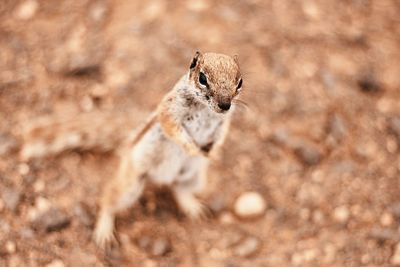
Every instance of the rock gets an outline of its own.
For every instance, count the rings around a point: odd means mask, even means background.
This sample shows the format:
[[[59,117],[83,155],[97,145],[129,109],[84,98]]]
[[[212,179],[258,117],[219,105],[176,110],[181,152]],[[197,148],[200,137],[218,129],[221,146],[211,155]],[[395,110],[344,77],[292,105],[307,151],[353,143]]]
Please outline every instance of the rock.
[[[66,227],[70,224],[70,219],[68,215],[64,212],[56,208],[51,208],[51,209],[44,213],[40,215],[33,221],[33,225],[32,225],[34,229],[40,232],[48,232],[57,231],[61,230]]]
[[[397,202],[390,206],[390,210],[394,217],[398,219],[400,219],[400,202]]]
[[[148,259],[144,261],[143,264],[144,267],[157,267],[158,265],[156,261],[149,259]]]
[[[400,240],[400,237],[398,232],[394,230],[385,228],[373,228],[369,234],[369,237],[381,243],[388,241],[392,241],[397,242]]]
[[[289,133],[287,129],[283,128],[279,128],[275,131],[274,131],[271,137],[272,141],[277,143],[283,145],[289,146],[291,142],[290,138],[291,139],[292,138]]]
[[[391,118],[390,118],[388,122],[388,128],[389,132],[393,133],[400,141],[400,116],[396,116]]]
[[[10,232],[11,228],[10,224],[7,221],[3,220],[0,217],[0,234],[3,235],[8,234]]]
[[[229,212],[223,212],[219,217],[219,221],[223,224],[232,224],[234,222],[234,218],[232,214]]]
[[[363,93],[375,93],[381,90],[382,89],[380,85],[373,75],[371,74],[367,74],[369,75],[364,75],[358,79],[357,84]]]
[[[18,145],[18,143],[15,138],[14,138],[10,135],[2,133],[0,133],[0,156],[4,156],[13,151],[17,149]]]
[[[209,207],[214,214],[217,214],[223,211],[226,207],[226,205],[224,197],[220,195],[217,195],[213,197],[209,203]]]
[[[14,254],[16,251],[16,245],[12,240],[11,242],[10,240],[6,242],[5,247],[7,253],[10,254]]]
[[[172,247],[170,242],[167,238],[163,237],[158,237],[154,239],[150,236],[144,235],[137,240],[137,243],[140,248],[145,251],[151,256],[158,257],[163,256],[167,254],[172,251]]]
[[[394,252],[390,260],[391,264],[395,266],[400,266],[400,243],[398,243],[395,247]]]
[[[323,213],[319,210],[317,210],[313,212],[312,217],[312,221],[315,223],[320,225],[324,223],[325,219],[325,217]]]
[[[167,253],[171,251],[171,246],[169,240],[168,240],[165,238],[157,238],[154,242],[151,250],[151,254],[154,256],[163,256],[167,254]]]
[[[333,217],[335,221],[344,224],[348,222],[350,216],[350,212],[348,208],[345,206],[338,206],[340,207],[336,207],[333,212]]]
[[[37,193],[43,192],[46,186],[45,182],[43,180],[39,179],[33,184],[33,186],[34,192]]]
[[[246,234],[242,231],[238,229],[234,228],[233,229],[222,236],[221,237],[218,241],[217,246],[223,250],[225,250],[229,248],[231,248],[239,244],[246,236]]]
[[[86,205],[82,203],[78,203],[74,208],[74,215],[78,220],[80,223],[87,227],[91,227],[94,226],[95,220],[94,216],[91,212],[89,207]]]
[[[234,255],[241,257],[248,257],[253,255],[257,252],[258,252],[261,246],[261,244],[260,240],[255,237],[251,236],[247,237],[237,245],[233,248],[233,251]]]
[[[393,217],[391,213],[386,212],[381,215],[380,220],[381,225],[386,227],[392,225],[393,221]]]
[[[30,208],[29,209],[27,213],[29,220],[32,221],[36,220],[39,216],[39,215],[44,213],[50,209],[51,208],[51,204],[50,201],[43,197],[38,197],[35,201],[35,206]]]
[[[22,163],[18,165],[18,171],[20,174],[20,175],[24,176],[28,174],[30,170],[30,169],[29,165],[25,163]]]
[[[38,2],[35,0],[28,0],[26,1],[25,1],[18,6],[15,13],[15,17],[18,19],[23,20],[27,20],[32,18],[36,13],[39,6]]]
[[[141,236],[137,241],[138,246],[142,249],[144,250],[148,250],[151,245],[152,239],[151,241],[151,237],[144,235],[145,236]]]
[[[321,13],[319,9],[318,5],[314,4],[316,3],[312,1],[304,1],[302,5],[302,9],[305,15],[312,19],[317,19],[319,18]]]
[[[242,218],[251,218],[260,216],[265,212],[266,206],[265,200],[263,198],[259,193],[255,192],[247,192],[242,194],[241,194],[237,200],[235,201],[234,208],[235,214]]]
[[[316,259],[318,255],[318,250],[316,249],[308,249],[301,252],[296,252],[292,255],[291,260],[292,264],[298,266],[298,265],[303,266],[305,262],[306,263],[310,262]]]
[[[24,239],[31,239],[35,237],[35,233],[34,232],[31,228],[27,227],[23,227],[25,228],[22,228],[19,232],[20,237]]]
[[[4,204],[6,208],[13,212],[16,212],[19,204],[21,200],[21,193],[12,189],[5,189],[2,193],[2,197]]]
[[[347,128],[342,118],[336,114],[333,116],[332,116],[329,122],[328,129],[333,138],[338,142],[342,140],[343,138],[347,133]]]
[[[70,32],[64,41],[53,51],[54,55],[49,59],[48,66],[49,70],[54,72],[63,73],[64,75],[76,77],[98,77],[101,73],[102,65],[106,52],[105,44],[100,36],[92,33],[89,29],[87,25],[81,24],[77,24]]]
[[[322,153],[319,148],[315,145],[309,142],[302,142],[294,146],[294,152],[300,161],[306,165],[317,165],[322,159]]]
[[[62,260],[58,259],[57,259],[55,260],[54,260],[51,262],[45,265],[45,267],[65,267],[65,265]]]
[[[197,12],[201,12],[207,10],[209,7],[209,3],[207,1],[203,0],[197,1],[191,0],[186,2],[187,7],[190,11]]]
[[[105,20],[109,12],[109,6],[107,5],[107,1],[98,1],[93,3],[89,10],[89,17],[95,22],[99,23],[103,23]]]

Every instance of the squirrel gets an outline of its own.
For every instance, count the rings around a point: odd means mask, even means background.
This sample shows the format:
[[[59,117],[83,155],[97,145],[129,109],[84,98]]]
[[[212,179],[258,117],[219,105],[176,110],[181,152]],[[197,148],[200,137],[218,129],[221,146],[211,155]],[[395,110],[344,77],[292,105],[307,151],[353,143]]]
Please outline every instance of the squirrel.
[[[189,217],[195,219],[203,216],[206,208],[196,196],[204,188],[206,181],[206,173],[209,159],[215,157],[224,141],[230,124],[235,99],[240,93],[243,81],[241,75],[237,56],[232,57],[222,54],[197,52],[192,60],[188,71],[165,96],[144,125],[123,143],[120,152],[120,161],[116,176],[105,186],[100,205],[100,210],[94,232],[94,241],[101,247],[106,247],[115,240],[114,231],[114,222],[116,214],[134,204],[141,194],[147,181],[151,181],[156,184],[171,186],[179,208]]]
[[[227,134],[235,104],[241,103],[238,98],[243,82],[237,56],[232,57],[221,54],[196,52],[186,73],[166,95],[156,109],[142,126],[131,130],[145,113],[140,110],[134,110],[135,116],[130,116],[125,112],[118,114],[110,114],[94,112],[67,119],[44,117],[26,124],[21,134],[24,141],[20,153],[21,161],[55,155],[67,150],[84,150],[107,151],[118,150],[119,166],[114,178],[104,188],[100,201],[100,211],[93,236],[96,243],[101,247],[106,248],[115,241],[114,230],[114,222],[116,214],[134,204],[141,194],[147,181],[158,184],[171,186],[178,205],[187,216],[194,219],[204,216],[206,208],[195,195],[201,192],[206,183],[206,173],[209,160],[217,157]],[[110,127],[103,127],[106,121]]]

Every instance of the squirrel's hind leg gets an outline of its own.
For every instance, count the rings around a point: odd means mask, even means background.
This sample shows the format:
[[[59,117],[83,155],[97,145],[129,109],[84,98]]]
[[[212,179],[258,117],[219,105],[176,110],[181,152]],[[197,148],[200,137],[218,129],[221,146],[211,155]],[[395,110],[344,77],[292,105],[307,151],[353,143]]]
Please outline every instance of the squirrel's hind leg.
[[[106,248],[115,241],[114,231],[115,215],[119,212],[133,205],[143,192],[145,181],[143,173],[139,172],[134,167],[130,158],[125,156],[121,161],[116,178],[111,181],[106,186],[103,193],[100,206],[100,213],[96,225],[94,233],[94,240],[99,247]]]

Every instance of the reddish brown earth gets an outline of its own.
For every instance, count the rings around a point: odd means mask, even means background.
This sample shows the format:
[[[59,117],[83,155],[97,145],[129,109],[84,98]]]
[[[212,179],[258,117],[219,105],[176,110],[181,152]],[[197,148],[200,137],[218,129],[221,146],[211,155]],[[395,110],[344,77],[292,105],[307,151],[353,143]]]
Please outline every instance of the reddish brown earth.
[[[394,0],[258,1],[135,1],[69,1],[1,0],[0,8],[0,266],[154,266],[387,266],[400,265],[400,102],[400,2]],[[116,161],[112,153],[70,152],[51,158],[22,162],[18,158],[21,128],[44,116],[77,116],[89,112],[107,113],[124,110],[134,121],[138,119],[131,110],[151,111],[188,67],[195,50],[238,54],[244,74],[243,100],[247,102],[248,108],[239,107],[221,159],[213,164],[209,174],[209,186],[203,197],[216,215],[205,221],[191,222],[178,212],[168,190],[149,188],[139,203],[118,218],[118,230],[121,247],[105,256],[90,240],[101,186],[112,176]],[[258,191],[267,202],[267,210],[261,218],[242,220],[232,215],[233,203],[240,194],[250,190]],[[48,211],[33,220],[42,209]]]

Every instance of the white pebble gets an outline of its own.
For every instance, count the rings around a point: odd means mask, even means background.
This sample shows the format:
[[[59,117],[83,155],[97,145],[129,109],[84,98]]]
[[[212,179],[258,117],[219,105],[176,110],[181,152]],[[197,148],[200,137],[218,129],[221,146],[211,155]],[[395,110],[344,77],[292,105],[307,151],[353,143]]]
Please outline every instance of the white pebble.
[[[16,244],[12,241],[7,241],[5,247],[6,247],[6,251],[10,254],[12,254],[16,252]]]
[[[232,224],[234,222],[234,218],[231,213],[227,212],[223,212],[220,216],[219,219],[222,224],[227,224],[225,225]]]
[[[19,5],[15,13],[16,18],[19,19],[23,20],[27,20],[33,17],[37,11],[37,10],[39,6],[37,1],[32,0],[28,0]]]
[[[398,243],[395,248],[394,251],[393,255],[390,260],[392,265],[396,266],[400,266],[400,243]]]
[[[18,172],[22,175],[24,176],[28,174],[30,170],[30,169],[29,165],[25,163],[22,163],[18,165]]]
[[[259,216],[263,214],[266,208],[266,204],[264,199],[263,198],[259,193],[255,192],[246,192],[239,196],[234,205],[234,210],[236,214],[240,217],[244,218],[255,217]]]
[[[387,212],[383,213],[380,219],[380,221],[381,225],[386,227],[392,225],[394,219],[393,218],[392,214],[391,214]]]
[[[350,216],[350,214],[349,209],[345,206],[338,206],[340,207],[336,207],[333,213],[333,216],[334,220],[340,223],[346,223],[348,220]]]
[[[61,260],[57,259],[58,260],[53,260],[53,261],[46,265],[44,266],[49,267],[65,267],[65,265]]]

